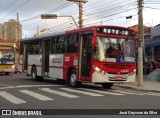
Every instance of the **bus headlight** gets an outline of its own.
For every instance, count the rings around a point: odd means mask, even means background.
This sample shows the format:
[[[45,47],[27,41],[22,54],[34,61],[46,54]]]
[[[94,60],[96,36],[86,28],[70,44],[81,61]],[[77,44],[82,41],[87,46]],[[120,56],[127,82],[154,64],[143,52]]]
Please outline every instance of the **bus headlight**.
[[[101,74],[105,74],[107,73],[96,66],[94,65],[93,67],[96,72]]]
[[[136,69],[134,69],[133,72],[129,73],[129,75],[132,75],[136,73]]]
[[[15,68],[15,65],[13,65],[12,68]]]

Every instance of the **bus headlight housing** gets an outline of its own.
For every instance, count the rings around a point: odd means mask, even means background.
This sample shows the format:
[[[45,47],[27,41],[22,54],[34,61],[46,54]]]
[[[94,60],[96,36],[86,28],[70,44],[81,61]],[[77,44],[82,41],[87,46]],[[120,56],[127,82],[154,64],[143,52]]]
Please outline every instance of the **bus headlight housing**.
[[[106,72],[102,70],[98,67],[94,65],[93,67],[96,72],[102,74],[106,74]]]
[[[132,75],[136,73],[136,69],[134,69],[133,72],[129,73],[129,75]]]
[[[13,65],[12,68],[15,68],[15,65]]]

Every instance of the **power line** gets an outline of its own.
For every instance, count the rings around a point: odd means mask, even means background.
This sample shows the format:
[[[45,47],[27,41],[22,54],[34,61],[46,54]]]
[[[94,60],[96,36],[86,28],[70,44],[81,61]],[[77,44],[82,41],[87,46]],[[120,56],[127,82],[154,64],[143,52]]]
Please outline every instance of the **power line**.
[[[121,7],[123,6],[118,6]],[[109,9],[108,11],[110,11]],[[126,5],[126,4],[125,3],[125,5]],[[128,5],[128,4],[127,3],[127,5]],[[95,13],[94,12],[94,14],[95,14]]]
[[[17,0],[15,0],[11,3],[0,12],[1,15],[6,9],[7,9],[13,5],[13,4],[17,2]]]
[[[52,13],[54,9],[52,10],[51,10],[45,13],[48,13],[52,11]],[[96,3],[100,3],[99,2],[97,2],[93,4],[97,5],[96,4]],[[72,11],[71,11],[72,13],[74,12]],[[38,17],[40,16],[39,14]],[[110,3],[111,3],[111,2],[110,1]],[[74,11],[75,11],[75,10],[74,9]],[[33,16],[33,18],[34,18],[34,17]],[[22,22],[22,21],[21,20],[21,22]]]
[[[61,10],[61,8],[59,8],[59,7],[62,7],[60,6],[52,10],[49,11],[45,13],[51,13],[54,12],[56,10],[56,11]],[[23,20],[19,22],[24,22],[29,20],[32,20],[40,17],[40,15],[37,15],[37,16],[28,19],[30,19]],[[97,5],[96,3],[99,3],[99,2],[94,3],[95,5]],[[63,7],[64,5],[68,4],[67,2],[66,4],[62,5]],[[73,13],[73,11],[70,12],[70,13]],[[73,3],[69,5],[72,5]],[[103,0],[104,1],[104,0]],[[70,3],[70,2],[69,3]],[[111,2],[110,2],[111,3]],[[59,8],[59,9],[58,8]],[[57,9],[58,9],[58,10]],[[74,10],[75,11],[75,10]],[[68,12],[67,12],[68,13]]]
[[[146,6],[145,8],[156,9],[156,10],[160,10],[159,8],[149,7]]]
[[[67,27],[69,24],[69,23],[73,22],[70,20],[65,21],[67,22],[62,22],[59,24],[55,24],[57,25],[50,28],[47,28],[47,31],[52,32],[54,32],[58,30],[62,27],[65,27],[63,26]],[[74,24],[71,26],[74,26],[76,28]],[[33,27],[31,30],[33,31]],[[34,29],[35,29],[35,28],[34,27]],[[62,28],[62,29],[63,29],[64,28]]]
[[[51,13],[62,9],[67,7],[73,4],[73,3],[68,2],[68,3],[62,5],[51,10],[44,13],[41,14],[44,14]],[[20,22],[24,22],[36,19],[40,17],[41,15],[40,13],[39,15],[26,19],[20,21]]]
[[[28,2],[31,0],[26,0],[26,1],[22,3],[22,4],[12,11],[0,19],[1,20],[5,18],[12,13],[18,9],[23,6]]]
[[[89,13],[87,17],[88,17],[90,18],[84,20],[87,21],[88,20],[87,24],[90,20],[91,22],[91,17],[90,19],[91,14],[94,14],[91,16],[95,15],[94,16],[98,15],[100,20],[100,18],[107,19],[105,18],[109,17],[119,14],[119,12],[125,13],[126,12],[131,10],[128,10],[128,9],[124,12],[123,8],[122,10],[121,7],[122,7],[124,8],[129,6],[124,6],[127,4],[123,4],[126,3],[127,2],[125,2],[122,4],[119,4],[113,5],[110,7],[111,6],[106,6],[106,8],[110,8],[110,10],[106,11],[108,10],[104,11],[99,11],[99,13],[97,13],[98,11],[93,13],[93,11],[90,15]],[[56,29],[60,29],[59,28],[62,24],[62,27],[64,23],[65,24],[63,21],[60,25],[60,26],[57,26]],[[103,5],[101,5],[97,7],[94,8],[96,8],[95,10],[98,10],[96,9],[98,8],[102,8],[101,9],[103,8],[101,7]],[[112,12],[112,14],[109,13],[111,13],[111,7],[113,9]],[[95,17],[92,21],[95,21],[96,19]],[[134,3],[128,3],[127,5],[132,4]],[[72,13],[76,10],[73,11],[74,10],[71,11]],[[110,14],[110,15],[105,16],[107,15],[105,14]],[[55,24],[59,22],[58,20]],[[50,12],[53,12],[51,9]],[[97,5],[95,2],[95,6]],[[41,23],[41,21],[38,22]],[[113,3],[115,2],[110,2]],[[40,17],[39,15],[38,18]],[[34,19],[33,16],[32,18]],[[87,6],[86,8],[88,8]],[[60,8],[59,10],[61,10]],[[67,13],[69,13],[68,11]],[[100,14],[102,15],[99,15]]]
[[[110,9],[115,8],[117,8],[118,11],[118,7],[123,8],[125,8],[132,5],[135,1],[133,3],[133,1],[128,3],[127,4],[128,0],[123,1],[125,2],[120,1],[122,2],[118,3],[117,3],[113,5],[106,6],[106,4],[115,3],[113,1],[105,3],[102,2],[102,5],[98,5],[98,7],[94,6],[98,4],[98,3],[92,6],[95,10],[96,9],[96,12],[97,11],[104,9],[107,9],[105,8],[109,9],[110,7]],[[97,9],[97,8],[99,8],[101,9]],[[87,10],[86,10],[87,12],[89,11]],[[124,3],[125,3],[125,4],[124,5]],[[99,7],[99,6],[100,6],[101,7]]]
[[[118,14],[124,13],[129,11],[134,10],[134,8],[132,9],[126,10],[118,12],[119,13],[114,13],[109,15],[103,16],[102,17],[96,19],[98,20],[101,18],[101,19],[109,17],[114,16]],[[83,22],[87,22],[87,23],[92,21],[94,20],[89,19],[88,19],[85,21]],[[94,21],[95,20],[96,20],[95,18]]]
[[[107,11],[109,13],[111,13],[112,10],[112,12],[115,11],[123,10],[125,6],[130,4],[132,3],[127,3],[129,4],[126,4],[112,8],[106,9],[100,10],[102,11],[97,11],[91,14],[83,15],[85,16],[89,16],[93,15]],[[120,9],[119,10],[119,8],[120,8]]]

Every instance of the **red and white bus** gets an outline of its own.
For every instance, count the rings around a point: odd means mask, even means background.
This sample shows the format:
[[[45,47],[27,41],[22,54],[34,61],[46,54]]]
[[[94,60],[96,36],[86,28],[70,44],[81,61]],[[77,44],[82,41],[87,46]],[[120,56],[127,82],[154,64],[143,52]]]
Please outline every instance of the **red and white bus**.
[[[19,70],[28,75],[31,75],[33,79],[37,80],[42,79],[59,79],[67,81],[70,86],[75,87],[79,85],[83,82],[88,82],[92,83],[99,84],[106,88],[110,88],[115,83],[131,82],[135,82],[136,74],[136,64],[135,49],[136,43],[135,32],[127,28],[116,26],[93,26],[89,27],[67,31],[64,33],[59,34],[55,34],[47,36],[35,37],[21,40],[21,44],[20,53],[21,51],[20,59]]]

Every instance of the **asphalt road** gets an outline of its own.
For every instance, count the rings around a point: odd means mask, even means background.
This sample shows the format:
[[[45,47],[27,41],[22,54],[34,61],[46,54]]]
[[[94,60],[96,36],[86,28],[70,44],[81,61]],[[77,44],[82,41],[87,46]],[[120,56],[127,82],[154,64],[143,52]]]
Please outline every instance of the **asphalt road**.
[[[28,114],[28,109],[37,110],[36,114],[42,114],[42,116],[29,116],[32,117],[51,117],[51,115],[44,115],[45,113],[54,115],[54,117],[69,117],[67,118],[74,117],[82,118],[94,117],[98,118],[105,117],[121,118],[125,117],[129,118],[133,117],[134,112],[135,113],[135,117],[143,117],[147,118],[156,117],[160,117],[155,113],[160,114],[160,110],[156,110],[160,108],[159,99],[160,101],[160,93],[158,93],[128,89],[118,88],[113,86],[113,89],[104,89],[99,86],[96,86],[85,84],[80,88],[71,88],[67,86],[65,82],[60,82],[49,80],[45,80],[41,82],[32,80],[31,77],[25,76],[18,74],[12,74],[7,76],[0,73],[0,109],[3,110],[7,109],[8,110],[15,110],[19,109],[20,110],[19,114]],[[137,114],[145,111],[146,109],[149,115],[136,115]],[[124,114],[126,113],[130,115],[117,115],[121,110]],[[17,115],[11,117],[17,117],[18,112],[14,111],[12,115]],[[153,108],[154,110],[148,110]],[[22,117],[28,117],[27,115]],[[3,113],[5,115],[6,111]],[[110,114],[112,115],[105,115]],[[37,111],[40,110],[40,112]]]

